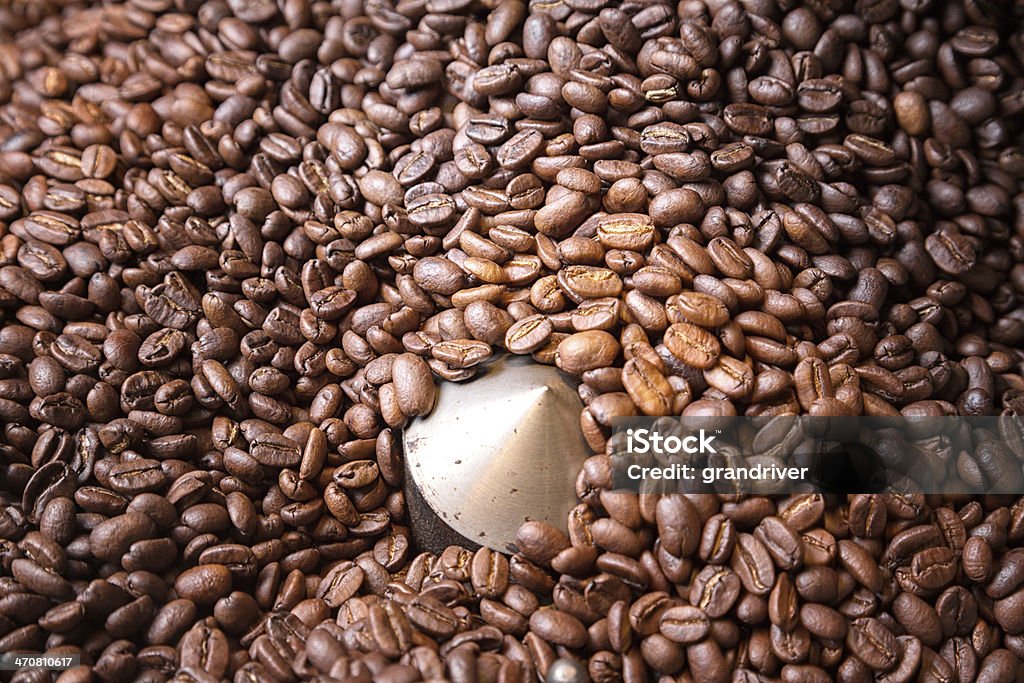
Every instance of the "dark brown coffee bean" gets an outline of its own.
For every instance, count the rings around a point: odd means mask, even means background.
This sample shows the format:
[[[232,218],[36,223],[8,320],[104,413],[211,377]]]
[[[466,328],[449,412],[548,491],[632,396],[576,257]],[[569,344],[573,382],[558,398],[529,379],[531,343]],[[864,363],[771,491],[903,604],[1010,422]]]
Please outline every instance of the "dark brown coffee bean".
[[[435,390],[432,376],[426,362],[414,355],[406,353],[398,356],[392,367],[392,372],[398,397],[399,406],[404,414],[411,416],[427,414],[433,407]]]
[[[900,655],[900,648],[895,636],[877,619],[868,618],[854,620],[850,625],[846,640],[848,646],[853,653],[870,668],[877,671],[885,671],[891,669],[898,662]]]
[[[941,232],[929,235],[925,243],[928,252],[937,267],[945,272],[955,275],[962,273],[971,268],[975,262],[975,253],[969,242],[961,235],[953,232]]]
[[[575,374],[581,374],[585,371],[600,367],[605,367],[611,364],[619,354],[620,346],[613,336],[606,332],[595,330],[573,334],[566,338],[559,343],[555,356],[555,361],[559,368]]]
[[[701,609],[711,618],[718,618],[724,615],[735,603],[742,588],[739,577],[726,567],[711,565],[707,565],[695,578],[691,586],[689,597],[691,604]]]
[[[272,433],[265,433],[260,435],[250,443],[250,455],[261,464],[276,467],[292,467],[298,465],[302,458],[302,451],[298,444],[285,436]]]
[[[546,316],[537,315],[525,318],[514,323],[507,331],[505,337],[505,347],[513,353],[520,354],[530,353],[544,346],[549,340],[554,329],[552,324]]]
[[[702,369],[710,369],[718,361],[721,351],[720,343],[710,332],[693,324],[685,322],[679,322],[672,325],[666,330],[664,341],[670,352],[677,358],[688,365]]]
[[[582,623],[567,613],[548,608],[538,610],[531,615],[529,620],[531,631],[535,633],[548,642],[571,648],[578,648],[583,646],[587,639],[587,632]]]
[[[710,621],[708,615],[696,607],[681,606],[670,608],[662,613],[659,623],[659,630],[666,637],[675,642],[686,644],[700,641],[705,637],[710,628]]]
[[[347,561],[343,561],[324,576],[317,589],[317,595],[330,607],[338,607],[358,591],[363,582],[365,574],[361,568]]]
[[[981,583],[986,582],[993,572],[993,552],[991,547],[985,539],[977,536],[967,539],[963,548],[962,562],[964,572],[971,580]]]

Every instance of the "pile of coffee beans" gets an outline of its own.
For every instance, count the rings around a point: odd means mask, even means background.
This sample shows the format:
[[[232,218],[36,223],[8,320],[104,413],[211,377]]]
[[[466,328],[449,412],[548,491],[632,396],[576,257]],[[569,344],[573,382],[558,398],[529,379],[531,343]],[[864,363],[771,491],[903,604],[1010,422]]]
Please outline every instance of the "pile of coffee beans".
[[[0,650],[80,655],[82,666],[60,674],[23,670],[15,681],[537,681],[561,657],[600,681],[1017,681],[1024,675],[1024,498],[1005,496],[640,495],[610,491],[610,421],[624,415],[991,415],[1024,413],[1024,3],[980,0],[6,0],[0,7]],[[436,382],[469,380],[489,358],[506,351],[557,366],[581,379],[582,429],[595,454],[581,473],[567,534],[543,523],[525,523],[510,554],[453,547],[436,556],[417,550],[406,526],[400,429],[433,407]],[[981,485],[1021,475],[1019,462],[978,452],[949,455]]]

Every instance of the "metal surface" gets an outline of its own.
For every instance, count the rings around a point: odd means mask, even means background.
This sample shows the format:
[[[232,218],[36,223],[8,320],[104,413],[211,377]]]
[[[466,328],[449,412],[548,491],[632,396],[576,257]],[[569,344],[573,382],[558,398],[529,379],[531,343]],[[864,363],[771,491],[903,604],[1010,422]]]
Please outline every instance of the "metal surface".
[[[564,530],[568,511],[576,504],[575,479],[590,451],[578,425],[582,405],[573,378],[554,367],[537,364],[528,357],[507,356],[489,365],[481,376],[464,383],[441,383],[435,408],[429,416],[414,421],[405,429],[406,489],[412,535],[420,548],[436,553],[452,543],[480,545],[503,551],[514,541],[516,530],[525,520],[544,520]]]

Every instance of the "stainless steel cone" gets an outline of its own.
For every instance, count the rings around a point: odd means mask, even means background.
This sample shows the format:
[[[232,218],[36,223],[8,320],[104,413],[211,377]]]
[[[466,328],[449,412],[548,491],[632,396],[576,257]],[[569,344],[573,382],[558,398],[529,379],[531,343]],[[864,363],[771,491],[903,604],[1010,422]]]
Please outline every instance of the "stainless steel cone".
[[[421,549],[437,552],[454,543],[506,550],[521,523],[528,520],[543,520],[565,530],[567,513],[576,504],[575,479],[590,451],[580,430],[579,417],[582,406],[573,378],[554,367],[537,364],[528,357],[506,356],[489,365],[481,376],[464,383],[442,383],[433,413],[410,424],[405,430],[406,490],[412,536]]]

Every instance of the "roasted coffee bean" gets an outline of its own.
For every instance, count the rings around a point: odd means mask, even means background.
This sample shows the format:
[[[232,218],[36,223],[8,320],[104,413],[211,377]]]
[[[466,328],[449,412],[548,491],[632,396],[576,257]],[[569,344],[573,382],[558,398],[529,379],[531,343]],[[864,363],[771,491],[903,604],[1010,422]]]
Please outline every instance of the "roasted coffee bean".
[[[569,547],[569,540],[567,536],[551,525],[543,522],[529,522],[522,525],[519,529],[516,536],[516,545],[521,553],[532,561],[542,564],[547,564],[561,551]]]
[[[893,668],[900,658],[900,647],[896,638],[885,626],[881,621],[873,618],[861,618],[850,623],[846,639],[848,645],[852,653],[866,665],[876,671],[886,671]]]
[[[317,595],[330,607],[334,608],[340,606],[356,593],[363,581],[365,574],[361,568],[349,562],[343,562],[327,573],[317,588]]]
[[[709,294],[694,291],[692,292],[684,292],[666,301],[666,309],[669,315],[669,319],[675,322],[688,322],[706,328],[714,328],[725,324],[729,319],[729,311],[721,300]]]
[[[711,623],[708,615],[696,607],[682,606],[670,608],[662,613],[659,623],[659,630],[666,637],[675,642],[682,643],[689,643],[698,642],[706,636],[710,628]]]
[[[577,374],[581,374],[585,371],[610,365],[618,355],[620,350],[620,345],[613,336],[606,332],[597,330],[592,330],[571,335],[560,342],[555,353],[555,361],[559,368]]]
[[[717,362],[721,352],[720,342],[708,331],[695,325],[684,322],[679,322],[671,325],[665,332],[664,343],[674,356],[688,365],[702,369],[709,369]]]
[[[425,415],[433,408],[435,388],[428,364],[420,358],[412,354],[407,353],[401,355],[396,358],[392,367],[392,373],[398,398],[399,406],[403,413],[409,416]]]
[[[193,568],[182,573],[175,582],[175,589],[179,595],[198,604],[212,604],[229,593],[232,581],[230,571],[222,565],[209,564]]]
[[[692,604],[705,612],[709,617],[718,618],[724,615],[735,603],[742,588],[739,577],[726,567],[711,565],[706,565],[696,577],[691,585],[689,597]]]

